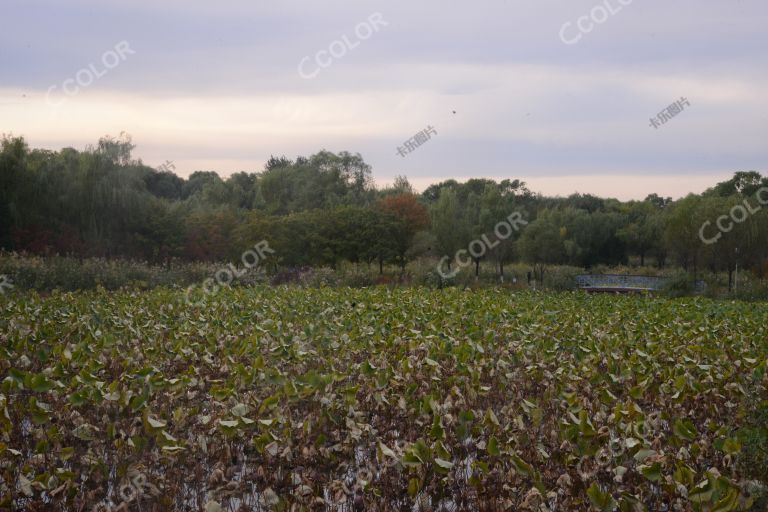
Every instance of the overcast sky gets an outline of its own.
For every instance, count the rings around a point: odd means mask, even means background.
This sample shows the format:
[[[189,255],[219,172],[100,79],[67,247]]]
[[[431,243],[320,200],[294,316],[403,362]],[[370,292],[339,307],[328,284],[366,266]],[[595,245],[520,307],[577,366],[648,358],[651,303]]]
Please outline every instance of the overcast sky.
[[[3,0],[0,18],[0,132],[24,136],[32,147],[81,149],[104,136],[128,132],[137,146],[134,155],[155,168],[169,160],[183,177],[196,170],[214,170],[224,176],[237,171],[259,172],[270,155],[309,155],[322,149],[362,153],[380,186],[403,174],[418,188],[449,178],[521,178],[534,190],[553,195],[580,192],[620,198],[642,198],[652,192],[675,197],[702,190],[740,170],[768,171],[768,30],[768,2],[762,0],[590,0],[360,1],[248,1],[134,0],[130,2],[39,0]],[[397,153],[406,141],[429,126],[435,129],[431,139],[403,157]],[[684,97],[684,110],[654,129],[650,120]]]

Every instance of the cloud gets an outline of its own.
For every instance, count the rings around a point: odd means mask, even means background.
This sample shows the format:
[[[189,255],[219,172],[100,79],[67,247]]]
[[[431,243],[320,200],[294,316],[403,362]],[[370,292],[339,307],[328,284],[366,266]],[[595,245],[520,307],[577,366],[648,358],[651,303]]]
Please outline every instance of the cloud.
[[[49,0],[9,0],[4,12],[9,21],[0,38],[0,131],[25,135],[34,147],[84,146],[107,134],[132,133],[139,155],[149,163],[174,160],[180,175],[207,168],[226,174],[241,170],[259,171],[270,154],[308,155],[321,149],[359,151],[373,167],[375,175],[382,183],[401,173],[417,180],[462,176],[528,177],[553,190],[566,182],[577,188],[585,176],[626,176],[627,184],[651,176],[685,176],[691,188],[693,176],[714,177],[740,170],[765,168],[768,102],[761,93],[768,73],[764,49],[768,39],[760,22],[768,12],[768,4],[755,0],[724,4],[715,0],[682,0],[672,3],[635,1],[572,45],[563,44],[558,34],[563,24],[590,12],[597,0],[488,1],[472,4],[389,2],[258,3],[234,0],[223,4],[171,0],[114,4],[85,0],[63,4]],[[387,24],[308,80],[299,76],[298,64],[337,41],[355,36],[355,26],[378,12]],[[128,41],[135,53],[73,97],[61,96],[63,82],[96,62],[119,41]],[[439,134],[405,159],[397,155],[396,147],[430,124]],[[684,95],[692,106],[656,131],[649,126],[649,119]],[[67,100],[55,110],[44,99],[51,86],[56,86],[54,98]]]

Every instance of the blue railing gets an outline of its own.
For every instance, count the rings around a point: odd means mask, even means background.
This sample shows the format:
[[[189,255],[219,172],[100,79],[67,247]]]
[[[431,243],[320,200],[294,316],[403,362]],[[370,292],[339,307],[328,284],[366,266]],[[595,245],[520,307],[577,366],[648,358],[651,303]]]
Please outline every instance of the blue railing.
[[[658,291],[663,289],[668,281],[668,278],[652,276],[626,275],[613,274],[585,274],[576,276],[576,281],[579,288],[587,290],[600,291]],[[702,281],[696,281],[693,288],[698,292],[702,292],[706,284]]]

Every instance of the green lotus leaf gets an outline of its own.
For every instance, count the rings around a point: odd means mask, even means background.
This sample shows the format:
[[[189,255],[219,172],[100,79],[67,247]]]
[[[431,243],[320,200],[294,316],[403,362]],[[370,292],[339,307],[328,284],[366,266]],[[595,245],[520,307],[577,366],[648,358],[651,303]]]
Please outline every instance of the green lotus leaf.
[[[147,416],[147,421],[149,425],[153,428],[157,429],[164,428],[167,424],[167,422],[163,420],[159,419],[156,418],[150,415]]]
[[[595,481],[587,490],[587,494],[594,509],[603,512],[611,512],[617,509],[618,505],[611,495],[611,494],[600,490],[600,488]]]
[[[688,419],[679,419],[674,422],[673,428],[673,432],[679,437],[688,441],[692,441],[696,439],[698,435],[697,429],[692,421]]]

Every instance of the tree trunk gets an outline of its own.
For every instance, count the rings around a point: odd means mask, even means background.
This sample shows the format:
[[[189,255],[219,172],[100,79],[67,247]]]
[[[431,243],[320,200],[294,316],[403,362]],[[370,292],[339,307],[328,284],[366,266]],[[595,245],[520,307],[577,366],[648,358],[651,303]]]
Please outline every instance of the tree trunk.
[[[480,260],[478,257],[476,260],[475,258],[476,271],[475,273],[476,277],[479,277],[479,268]]]
[[[697,265],[697,259],[695,256],[693,259],[693,274],[694,282],[696,281],[697,277],[698,270]]]

